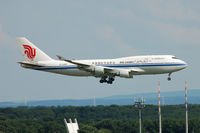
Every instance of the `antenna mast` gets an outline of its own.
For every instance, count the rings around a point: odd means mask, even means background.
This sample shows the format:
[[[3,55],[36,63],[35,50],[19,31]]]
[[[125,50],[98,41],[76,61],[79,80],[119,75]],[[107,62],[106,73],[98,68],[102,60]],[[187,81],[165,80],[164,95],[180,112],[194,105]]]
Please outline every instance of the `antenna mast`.
[[[186,117],[186,129],[185,127],[186,133],[188,133],[188,113],[187,100],[187,82],[185,80],[185,103]]]
[[[160,99],[160,82],[158,82],[159,90],[158,90],[159,104],[159,133],[162,133],[162,129],[161,120],[161,112]]]

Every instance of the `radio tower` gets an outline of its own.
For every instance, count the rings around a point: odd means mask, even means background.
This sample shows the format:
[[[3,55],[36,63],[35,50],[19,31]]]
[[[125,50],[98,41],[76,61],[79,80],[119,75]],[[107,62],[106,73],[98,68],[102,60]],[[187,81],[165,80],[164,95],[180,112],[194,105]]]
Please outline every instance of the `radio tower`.
[[[93,106],[96,107],[96,97],[94,96]]]
[[[187,82],[185,80],[185,103],[186,117],[186,129],[185,127],[186,133],[188,133],[188,114],[187,101]]]
[[[141,119],[142,115],[141,114],[141,110],[146,106],[144,105],[145,99],[143,98],[137,98],[139,99],[134,98],[134,102],[135,108],[137,108],[139,111],[139,133],[143,132],[142,131],[142,126]]]
[[[158,89],[159,102],[159,133],[162,133],[162,129],[161,120],[161,113],[160,100],[160,82],[158,82],[159,90]]]

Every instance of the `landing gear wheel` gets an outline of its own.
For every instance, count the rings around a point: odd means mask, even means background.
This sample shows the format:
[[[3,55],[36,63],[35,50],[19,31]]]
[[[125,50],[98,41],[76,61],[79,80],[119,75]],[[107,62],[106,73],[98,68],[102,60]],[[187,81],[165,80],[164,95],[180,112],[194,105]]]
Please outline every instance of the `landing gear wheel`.
[[[109,84],[112,84],[112,81],[110,80],[106,82]]]
[[[99,82],[102,83],[104,83],[105,82],[106,84],[107,80],[106,81],[107,77],[106,75],[106,77],[102,77]]]
[[[101,77],[101,78],[99,82],[101,83],[105,83],[112,84],[114,80],[115,80],[113,76],[110,76],[108,79],[108,76],[105,76]]]
[[[114,81],[116,79],[112,78],[109,78],[110,81]]]
[[[107,82],[108,84],[112,84],[115,79],[113,77],[109,77],[108,81]]]
[[[98,82],[103,83],[108,81],[106,79],[102,79]]]
[[[103,81],[102,79],[98,82],[103,83],[104,83],[104,79]]]
[[[170,72],[168,76],[168,81],[171,81],[171,76],[170,78],[171,74]]]

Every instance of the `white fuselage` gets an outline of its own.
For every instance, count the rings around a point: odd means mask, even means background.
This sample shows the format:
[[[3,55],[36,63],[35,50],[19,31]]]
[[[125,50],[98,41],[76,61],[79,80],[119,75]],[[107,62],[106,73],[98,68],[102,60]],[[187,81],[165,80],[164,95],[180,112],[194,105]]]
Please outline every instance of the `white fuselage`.
[[[170,73],[178,71],[183,69],[187,67],[187,64],[183,61],[171,55],[152,55],[148,56],[135,56],[120,58],[112,59],[108,59],[88,60],[74,60],[77,62],[97,66],[102,66],[112,68],[124,69],[128,70],[137,69],[143,70],[141,71],[135,72],[134,75],[158,74]],[[24,67],[36,70],[38,70],[60,74],[74,76],[95,76],[90,72],[88,72],[77,68],[77,65],[72,64],[65,61],[59,60],[53,60],[51,61],[39,61],[35,64],[41,65],[43,67],[28,67],[25,65],[21,65]]]

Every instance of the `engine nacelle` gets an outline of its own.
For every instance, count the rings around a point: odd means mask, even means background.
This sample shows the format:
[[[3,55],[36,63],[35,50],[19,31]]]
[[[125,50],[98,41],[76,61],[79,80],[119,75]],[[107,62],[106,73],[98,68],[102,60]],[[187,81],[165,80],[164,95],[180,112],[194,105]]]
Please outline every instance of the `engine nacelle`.
[[[104,74],[104,68],[100,66],[95,66],[93,70],[95,74],[95,75],[100,76]]]
[[[119,72],[119,76],[125,78],[133,78],[133,75],[131,75],[129,70],[120,70]]]

